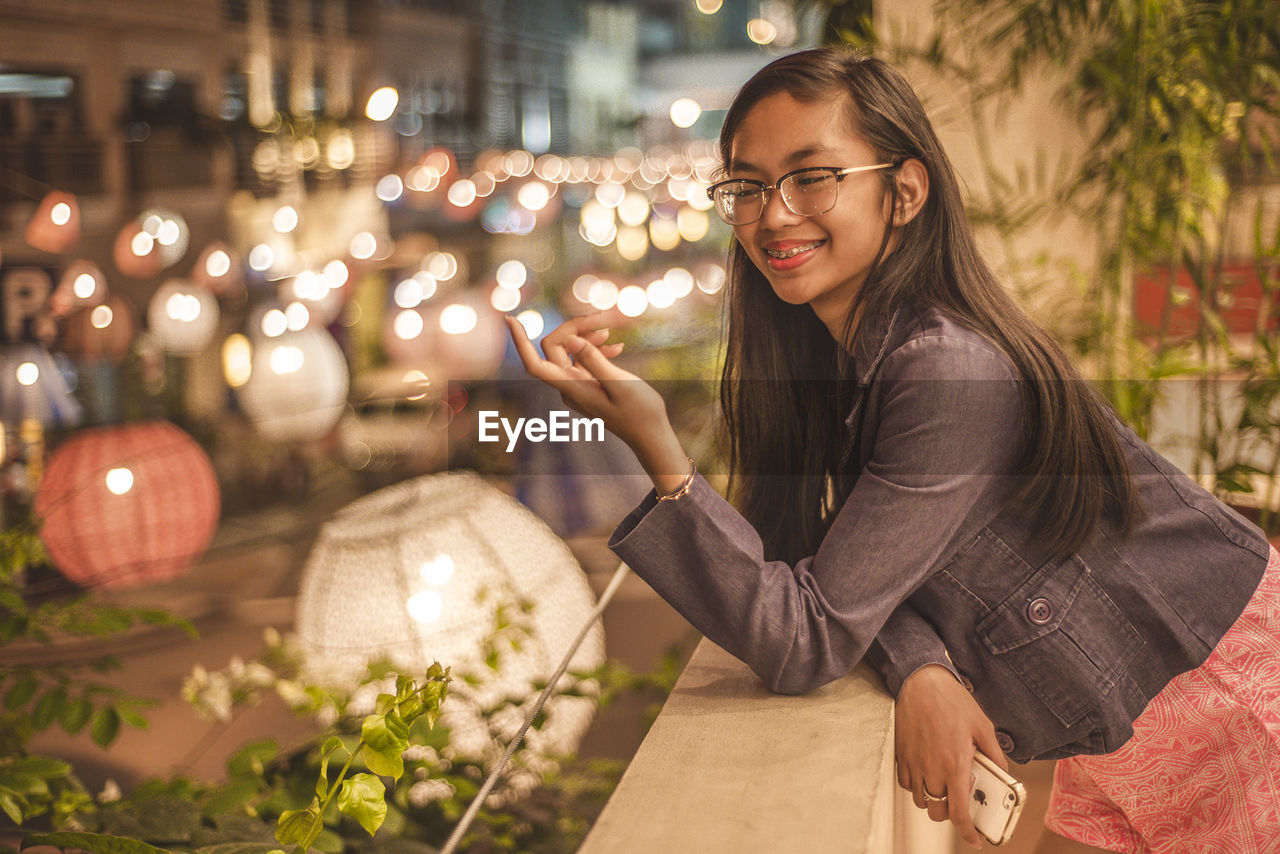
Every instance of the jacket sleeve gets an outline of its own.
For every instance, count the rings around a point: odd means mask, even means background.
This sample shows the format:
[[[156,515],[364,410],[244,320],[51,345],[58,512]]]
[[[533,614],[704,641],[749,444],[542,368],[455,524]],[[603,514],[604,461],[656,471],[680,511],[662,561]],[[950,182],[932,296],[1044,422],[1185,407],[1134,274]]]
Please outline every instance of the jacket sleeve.
[[[793,565],[765,559],[760,535],[698,474],[688,494],[675,501],[657,501],[652,493],[616,528],[609,546],[702,633],[750,666],[773,691],[799,694],[840,677],[859,661],[900,604],[998,512],[1013,483],[1021,449],[1021,398],[1011,364],[995,348],[950,336],[914,338],[886,356],[870,392],[876,395],[877,424],[871,457],[815,554]],[[897,657],[899,674],[923,653],[897,641],[909,636],[937,651],[943,642],[927,638],[909,618],[894,622],[882,647]]]
[[[904,682],[920,668],[929,664],[940,664],[960,678],[947,653],[945,645],[932,626],[907,600],[892,612],[866,653],[866,660],[881,673],[892,696],[896,698]]]

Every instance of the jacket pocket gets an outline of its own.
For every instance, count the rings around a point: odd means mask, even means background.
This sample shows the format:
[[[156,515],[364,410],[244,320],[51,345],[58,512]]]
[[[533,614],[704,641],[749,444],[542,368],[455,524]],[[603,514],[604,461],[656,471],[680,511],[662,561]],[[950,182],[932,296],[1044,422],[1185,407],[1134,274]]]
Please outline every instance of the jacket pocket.
[[[1055,559],[1037,570],[977,625],[977,633],[990,653],[1013,671],[1036,694],[1064,725],[1073,725],[1102,699],[1145,643],[1141,637],[1104,590],[1094,581],[1090,569],[1077,554],[1064,559]]]

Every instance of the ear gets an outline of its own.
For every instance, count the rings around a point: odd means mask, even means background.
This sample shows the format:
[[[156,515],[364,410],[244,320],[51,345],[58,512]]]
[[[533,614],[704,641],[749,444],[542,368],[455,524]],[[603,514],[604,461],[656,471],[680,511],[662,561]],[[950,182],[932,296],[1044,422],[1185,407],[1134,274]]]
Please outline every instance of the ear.
[[[893,226],[900,226],[910,222],[923,207],[928,197],[929,189],[928,173],[924,165],[919,159],[909,158],[901,164],[894,178],[897,184],[897,205],[893,218]]]

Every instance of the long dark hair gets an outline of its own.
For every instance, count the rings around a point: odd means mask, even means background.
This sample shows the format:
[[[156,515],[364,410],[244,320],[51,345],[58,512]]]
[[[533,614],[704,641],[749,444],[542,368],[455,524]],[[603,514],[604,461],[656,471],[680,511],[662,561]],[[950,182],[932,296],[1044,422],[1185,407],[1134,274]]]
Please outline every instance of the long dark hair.
[[[840,48],[822,48],[781,57],[755,74],[741,89],[727,113],[719,141],[724,163],[731,164],[732,144],[746,115],[764,98],[782,92],[804,102],[843,96],[848,99],[850,128],[875,149],[878,161],[920,160],[929,175],[928,197],[918,215],[898,228],[896,246],[888,252],[890,227],[887,223],[879,253],[846,320],[846,329],[881,329],[897,307],[936,308],[1001,347],[1022,379],[1026,454],[1021,471],[1023,485],[1015,497],[1037,523],[1036,543],[1048,553],[1076,552],[1090,537],[1104,513],[1127,529],[1142,511],[1107,403],[1082,380],[1059,345],[1014,303],[981,257],[968,222],[952,167],[913,89],[900,72],[882,60]],[[769,558],[791,560],[814,553],[842,500],[846,474],[840,470],[852,360],[807,305],[789,305],[779,298],[736,241],[729,261],[728,334],[720,395],[727,426],[734,502],[762,536]],[[891,212],[897,209],[897,169],[880,172]]]

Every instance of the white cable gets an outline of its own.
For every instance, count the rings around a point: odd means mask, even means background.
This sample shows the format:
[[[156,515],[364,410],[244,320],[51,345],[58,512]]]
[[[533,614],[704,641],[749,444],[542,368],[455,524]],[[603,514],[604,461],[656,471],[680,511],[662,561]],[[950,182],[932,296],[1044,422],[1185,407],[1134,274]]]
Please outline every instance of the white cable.
[[[520,745],[532,722],[540,712],[586,636],[609,603],[629,570],[625,563],[620,563],[607,587],[601,595],[594,610],[579,632],[554,674],[548,681],[534,705],[525,718],[518,732],[469,805],[467,810],[438,854],[454,854],[463,836],[501,773]]]

